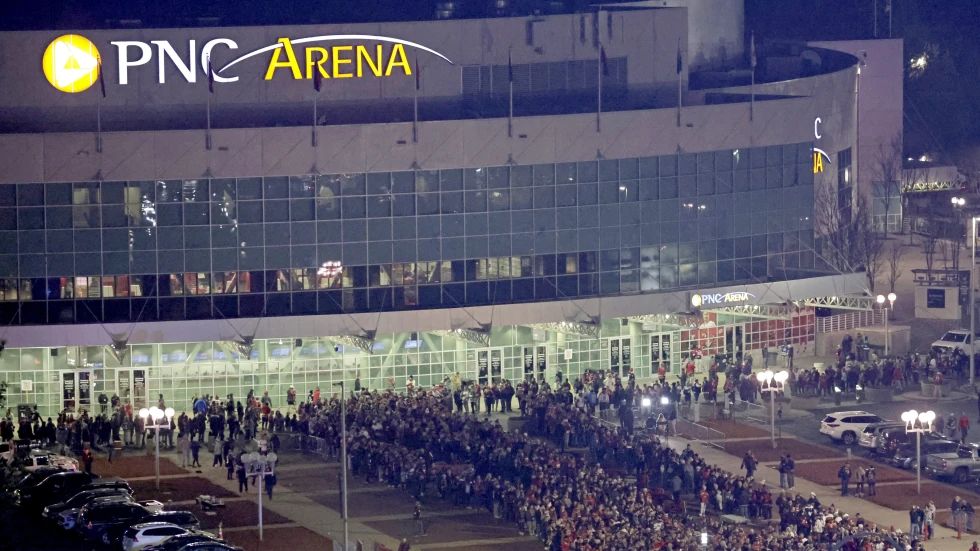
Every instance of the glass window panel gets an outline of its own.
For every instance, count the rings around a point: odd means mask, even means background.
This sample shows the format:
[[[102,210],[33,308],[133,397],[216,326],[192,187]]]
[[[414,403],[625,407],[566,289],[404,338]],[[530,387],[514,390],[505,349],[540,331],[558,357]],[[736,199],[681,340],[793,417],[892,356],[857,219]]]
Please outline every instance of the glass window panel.
[[[344,219],[349,219],[364,218],[366,213],[365,197],[361,196],[361,197],[343,197],[342,213]]]
[[[557,184],[567,184],[576,182],[576,163],[559,163],[555,165],[555,179]]]
[[[380,195],[392,193],[391,186],[391,177],[389,172],[381,172],[377,173],[367,173],[367,195]]]
[[[550,164],[533,165],[533,184],[536,186],[550,186],[555,184],[555,165]]]
[[[67,205],[72,203],[72,186],[68,183],[50,183],[45,185],[44,196],[44,204],[49,205]]]
[[[555,188],[551,186],[534,189],[534,208],[555,208]]]
[[[489,210],[494,211],[504,211],[510,209],[510,193],[508,189],[494,189],[489,194]]]
[[[487,171],[482,168],[473,168],[464,170],[464,188],[471,191],[478,190],[483,190],[487,188]]]
[[[189,180],[184,180],[180,183],[182,190],[182,198],[185,203],[190,202],[206,202],[210,200],[209,187],[209,181],[204,179],[193,179]]]
[[[365,195],[365,175],[362,173],[352,173],[348,174],[343,174],[335,175],[340,184],[341,190],[340,189],[342,196]]]
[[[395,195],[393,205],[393,216],[411,216],[415,215],[415,194],[402,194],[400,195]]]
[[[460,192],[442,192],[440,199],[440,212],[443,214],[448,214],[463,213],[463,194]]]
[[[415,174],[415,187],[418,192],[437,192],[439,189],[439,175],[438,171],[417,171]]]
[[[579,205],[593,205],[598,203],[598,187],[596,183],[578,183],[577,188],[578,193],[577,197]]]
[[[299,176],[289,176],[289,196],[292,198],[305,198],[314,197],[316,190],[316,178],[312,175],[303,175]],[[214,193],[214,189],[212,187],[212,193],[215,198],[214,200],[219,200],[218,195]]]
[[[528,187],[532,185],[532,170],[531,166],[516,166],[512,167],[511,166],[510,177],[511,188],[522,187]]]
[[[520,188],[511,190],[511,208],[515,210],[532,209],[532,193],[530,189],[523,189]]]
[[[714,169],[714,153],[709,152],[707,153],[701,153],[697,154],[697,172],[700,174],[711,173]]]
[[[373,218],[390,217],[391,215],[391,195],[380,195],[378,196],[368,196],[368,216]]]
[[[397,194],[406,193],[414,193],[415,189],[415,173],[410,171],[403,171],[399,172],[391,172],[392,191]]]
[[[617,160],[601,160],[598,164],[598,174],[600,182],[605,182],[618,180],[619,176],[618,171],[618,166],[619,164]]]
[[[440,191],[457,191],[462,190],[462,170],[457,169],[440,170]]]
[[[483,191],[469,191],[465,193],[465,208],[466,212],[483,212],[487,210],[487,194]]]
[[[618,188],[619,202],[631,202],[639,200],[637,185],[636,180],[625,180],[620,182],[619,183]]]
[[[489,167],[487,170],[487,186],[492,189],[501,189],[509,187],[509,167],[505,166],[501,166],[499,167]]]
[[[439,193],[419,193],[418,196],[417,209],[417,213],[421,215],[432,214],[439,214]]]
[[[9,185],[0,185],[0,206],[16,206],[17,186],[8,184]]]

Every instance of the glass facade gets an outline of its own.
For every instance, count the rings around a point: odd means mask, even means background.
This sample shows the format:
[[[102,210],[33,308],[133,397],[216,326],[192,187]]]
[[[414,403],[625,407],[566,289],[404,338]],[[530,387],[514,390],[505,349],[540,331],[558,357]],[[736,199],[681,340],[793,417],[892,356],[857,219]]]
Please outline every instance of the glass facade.
[[[756,148],[568,163],[389,172],[228,179],[10,184],[0,186],[0,316],[11,324],[87,323],[346,313],[554,300],[599,295],[618,295],[792,277],[813,271],[813,181],[810,143]]]
[[[624,373],[632,369],[640,379],[652,376],[662,361],[674,373],[691,357],[699,364],[699,379],[707,370],[706,358],[716,354],[748,353],[793,342],[802,350],[814,341],[814,310],[804,307],[781,319],[762,319],[758,317],[705,311],[700,321],[684,327],[633,320],[611,319],[602,321],[598,338],[525,326],[492,328],[487,347],[451,335],[436,333],[402,333],[378,335],[367,351],[327,338],[306,336],[293,339],[257,339],[247,360],[232,342],[184,342],[130,345],[118,356],[107,346],[6,349],[0,359],[0,381],[8,382],[8,395],[22,403],[37,404],[43,416],[53,416],[64,409],[98,411],[99,394],[116,395],[138,407],[155,404],[159,394],[178,411],[189,410],[192,398],[206,394],[242,398],[252,389],[258,394],[268,390],[275,407],[285,409],[286,392],[293,385],[301,399],[318,386],[325,395],[334,391],[331,385],[344,379],[350,387],[357,376],[364,387],[404,389],[409,375],[422,386],[436,385],[456,372],[465,380],[494,383],[502,378],[515,381],[531,377],[553,381],[558,371],[574,379],[586,370],[612,369]]]

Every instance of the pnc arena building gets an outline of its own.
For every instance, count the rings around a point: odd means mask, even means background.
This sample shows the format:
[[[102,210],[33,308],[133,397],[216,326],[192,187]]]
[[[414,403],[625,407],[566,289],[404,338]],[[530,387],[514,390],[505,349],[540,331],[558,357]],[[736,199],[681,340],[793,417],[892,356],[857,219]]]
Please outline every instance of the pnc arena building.
[[[815,342],[815,307],[864,292],[864,274],[839,274],[819,259],[815,197],[827,185],[846,209],[855,191],[859,57],[824,46],[776,43],[753,46],[743,28],[740,1],[709,19],[693,8],[629,6],[538,17],[294,26],[0,32],[0,275],[0,374],[12,403],[36,403],[43,414],[97,408],[99,395],[118,395],[138,408],[163,398],[178,408],[195,396],[269,391],[278,406],[292,385],[300,395],[358,377],[365,388],[404,388],[410,375],[420,386],[436,385],[452,374],[483,383],[606,369],[647,378],[662,365],[676,373],[690,358],[739,357],[792,343],[801,354]]]

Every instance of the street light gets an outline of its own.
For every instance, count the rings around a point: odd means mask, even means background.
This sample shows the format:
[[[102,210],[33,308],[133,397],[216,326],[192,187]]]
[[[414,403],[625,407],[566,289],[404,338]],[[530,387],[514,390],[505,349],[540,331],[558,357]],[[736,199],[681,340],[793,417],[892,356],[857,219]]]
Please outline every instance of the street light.
[[[348,465],[347,450],[346,407],[345,405],[346,401],[345,382],[341,381],[333,384],[341,388],[340,399],[341,441],[341,469],[342,517],[344,530],[343,543],[343,547],[344,551],[348,551],[349,547],[348,493],[347,480],[347,463]]]
[[[976,351],[974,342],[975,338],[975,284],[974,279],[976,263],[977,222],[978,216],[971,216],[971,226],[972,230],[971,239],[971,267],[969,280],[970,284],[969,300],[970,304],[969,308],[970,312],[970,348],[969,367],[970,373],[969,377],[970,385],[974,385],[975,369],[975,357]]]
[[[768,393],[770,397],[771,431],[771,440],[773,449],[777,448],[775,436],[775,394],[784,390],[789,374],[784,370],[775,373],[771,370],[767,369],[766,370],[756,373],[756,377],[760,384],[762,393]]]
[[[169,430],[170,422],[175,413],[173,408],[167,407],[164,411],[155,406],[150,408],[141,408],[138,413],[139,417],[143,419],[144,423],[144,431],[150,428],[146,423],[149,418],[153,423],[152,427],[155,431],[155,486],[158,491],[160,488],[160,484],[159,449],[161,421],[166,418],[166,426]]]
[[[263,488],[266,483],[265,480],[267,476],[273,476],[275,471],[275,465],[277,461],[277,456],[273,451],[266,454],[261,454],[257,452],[252,452],[242,455],[241,459],[247,470],[250,475],[258,476],[259,481],[258,490],[258,520],[259,540],[263,541],[264,533],[263,510]]]
[[[885,335],[884,354],[887,358],[889,354],[890,334],[889,329],[889,321],[890,313],[897,298],[897,296],[894,292],[890,292],[887,296],[879,294],[876,298],[876,302],[885,309]],[[889,304],[886,308],[884,305],[887,298]]]
[[[916,472],[917,494],[921,495],[921,434],[931,432],[935,414],[932,410],[919,413],[915,410],[910,410],[902,413],[901,418],[905,425],[905,429],[906,433],[915,433],[916,437]]]

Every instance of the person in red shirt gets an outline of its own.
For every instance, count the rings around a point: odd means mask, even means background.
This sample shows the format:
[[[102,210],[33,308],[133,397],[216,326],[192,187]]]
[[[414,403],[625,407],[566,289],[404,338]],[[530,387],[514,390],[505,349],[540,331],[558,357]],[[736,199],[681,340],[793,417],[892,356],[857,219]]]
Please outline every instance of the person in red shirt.
[[[700,508],[700,516],[703,517],[705,516],[707,504],[710,497],[705,485],[703,485],[699,494]]]
[[[969,419],[966,413],[964,411],[960,417],[958,423],[959,430],[961,443],[965,444],[969,429],[970,425]]]

